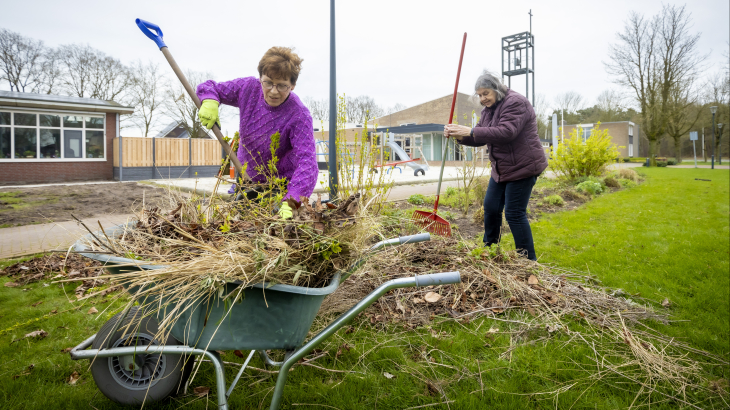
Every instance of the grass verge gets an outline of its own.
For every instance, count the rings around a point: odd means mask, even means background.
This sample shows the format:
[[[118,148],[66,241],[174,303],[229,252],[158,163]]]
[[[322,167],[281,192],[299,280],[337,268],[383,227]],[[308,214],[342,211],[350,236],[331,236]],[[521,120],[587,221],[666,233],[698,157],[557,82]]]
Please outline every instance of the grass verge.
[[[288,379],[282,409],[314,408],[359,409],[365,408],[404,409],[417,407],[458,409],[627,408],[647,403],[632,403],[641,387],[627,382],[621,388],[590,378],[592,349],[583,344],[571,343],[569,334],[536,329],[525,334],[515,331],[526,313],[514,313],[462,323],[436,318],[430,325],[407,331],[398,326],[357,319],[319,348],[328,355],[314,362],[322,368],[296,367]],[[540,261],[587,272],[604,284],[659,302],[668,298],[676,322],[666,326],[650,323],[664,332],[727,359],[730,315],[728,298],[730,182],[726,171],[661,168],[643,170],[648,180],[639,186],[598,197],[574,211],[547,215],[532,226]],[[0,350],[6,359],[0,366],[0,407],[38,409],[107,409],[120,408],[98,393],[85,362],[73,362],[60,350],[78,344],[100,328],[108,314],[87,315],[91,303],[101,312],[121,306],[107,299],[93,299],[82,307],[0,334]],[[25,286],[28,290],[0,287],[0,331],[56,310],[70,310],[65,294],[73,295],[74,285],[59,286],[45,281]],[[267,408],[276,377],[252,370],[246,372],[230,399],[231,408]],[[206,408],[215,406],[214,389],[209,396],[189,395],[158,404],[146,405],[148,409]],[[718,386],[726,385],[730,372],[726,366],[707,369]],[[205,366],[192,385],[214,387],[212,368]],[[654,409],[674,409],[681,406],[658,395],[648,395]],[[37,328],[47,330],[49,337],[10,342]],[[74,386],[65,382],[74,370],[82,376]],[[239,363],[244,361],[228,351],[222,359]],[[713,408],[700,397],[687,396],[704,408]],[[230,381],[238,368],[230,364],[225,372]],[[576,323],[571,328],[579,331],[583,325]],[[252,365],[264,367],[256,358]]]

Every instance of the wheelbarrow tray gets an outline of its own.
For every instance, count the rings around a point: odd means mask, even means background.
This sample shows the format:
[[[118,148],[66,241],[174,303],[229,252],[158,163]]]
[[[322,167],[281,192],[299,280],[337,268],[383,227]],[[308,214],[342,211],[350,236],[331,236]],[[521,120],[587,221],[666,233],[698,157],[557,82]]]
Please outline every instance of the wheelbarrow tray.
[[[340,274],[336,273],[325,288],[311,288],[262,282],[245,287],[238,302],[232,303],[232,297],[225,301],[220,298],[218,292],[206,299],[190,300],[171,328],[171,334],[179,341],[189,346],[209,350],[263,350],[276,349],[291,350],[301,346],[307,335],[325,297],[336,290],[340,282]],[[161,265],[144,265],[142,261],[102,254],[84,252],[91,250],[84,244],[94,239],[90,233],[74,244],[73,250],[91,259],[101,262],[110,274],[116,274],[166,268]],[[105,230],[108,237],[115,237],[121,235],[126,225],[120,225]],[[225,285],[224,296],[240,287],[240,282],[230,282]],[[162,320],[166,312],[175,307],[168,305],[158,312],[158,320]],[[135,294],[139,288],[124,286],[130,294]],[[130,222],[127,226],[133,226],[137,222]]]

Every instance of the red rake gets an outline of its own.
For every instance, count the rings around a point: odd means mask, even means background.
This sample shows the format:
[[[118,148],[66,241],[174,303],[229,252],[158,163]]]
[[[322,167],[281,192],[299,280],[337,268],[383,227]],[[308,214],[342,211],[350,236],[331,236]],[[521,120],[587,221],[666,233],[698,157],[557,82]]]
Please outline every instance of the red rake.
[[[445,166],[448,140],[443,149],[442,156],[442,161],[437,189],[437,193],[433,212],[421,211],[415,211],[412,217],[412,221],[415,225],[420,226],[428,232],[447,237],[451,237],[451,230],[450,223],[441,217],[437,215],[442,179]],[[451,124],[452,122],[457,95],[459,80],[467,34],[468,33],[464,33],[455,86],[448,123]]]

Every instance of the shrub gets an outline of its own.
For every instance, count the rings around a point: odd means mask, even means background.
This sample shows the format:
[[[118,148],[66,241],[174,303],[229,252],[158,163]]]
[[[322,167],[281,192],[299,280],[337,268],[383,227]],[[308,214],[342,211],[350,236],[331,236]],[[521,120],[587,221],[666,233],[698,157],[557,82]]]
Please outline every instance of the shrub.
[[[607,130],[600,130],[600,121],[591,132],[590,136],[585,142],[576,128],[571,131],[570,136],[564,143],[558,145],[557,151],[551,163],[551,167],[559,176],[569,179],[574,179],[579,177],[598,176],[602,174],[607,166],[613,162],[618,156],[617,146],[613,144]]]
[[[668,159],[667,161],[667,165],[676,165],[677,161],[674,159]]]
[[[631,162],[629,161],[632,160],[628,157],[624,157],[623,159],[622,157],[622,161],[625,163]]]
[[[604,183],[607,187],[618,188],[621,186],[617,179],[612,176],[608,176],[604,178]]]
[[[458,192],[456,188],[452,187],[447,187],[446,190],[446,196],[449,197],[456,195]]]
[[[420,194],[415,194],[410,196],[407,200],[408,203],[415,205],[423,205],[426,203],[426,199],[424,195]]]
[[[541,202],[544,205],[558,206],[560,207],[564,206],[565,203],[562,197],[558,195],[551,195],[543,198]]]
[[[476,179],[474,189],[474,199],[475,205],[480,206],[483,202],[485,197],[489,182],[490,178],[488,177],[480,177]]]
[[[637,184],[634,180],[626,179],[620,179],[619,181],[622,187],[625,188],[631,188],[636,186]]]
[[[639,177],[638,173],[634,170],[629,168],[623,168],[618,171],[618,177],[622,179],[625,179],[630,180],[634,182],[638,182],[639,178]]]
[[[658,168],[659,167],[665,167],[669,164],[668,163],[667,161],[658,161],[656,163]]]
[[[568,200],[571,200],[582,203],[588,201],[586,197],[580,193],[571,189],[567,189],[565,190],[564,190],[560,193],[562,197]]]
[[[576,190],[581,193],[587,193],[593,195],[600,194],[603,190],[601,184],[597,182],[591,181],[584,181],[576,186]]]
[[[484,221],[484,208],[480,206],[474,213],[472,217],[474,222],[479,225],[483,225]]]

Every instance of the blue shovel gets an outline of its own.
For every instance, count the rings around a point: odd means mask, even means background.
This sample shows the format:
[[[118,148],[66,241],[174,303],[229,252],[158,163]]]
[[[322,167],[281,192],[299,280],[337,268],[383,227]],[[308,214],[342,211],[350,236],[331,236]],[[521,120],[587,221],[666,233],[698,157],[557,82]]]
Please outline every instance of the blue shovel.
[[[163,40],[163,33],[158,25],[142,20],[138,18],[135,21],[137,25],[146,36],[154,41],[167,60],[173,70],[191,98],[200,110],[201,102],[194,90],[175,61]],[[242,168],[241,164],[236,155],[231,149],[230,145],[225,141],[218,125],[214,123],[212,130],[234,167],[237,174],[247,178],[246,174],[241,172]]]

